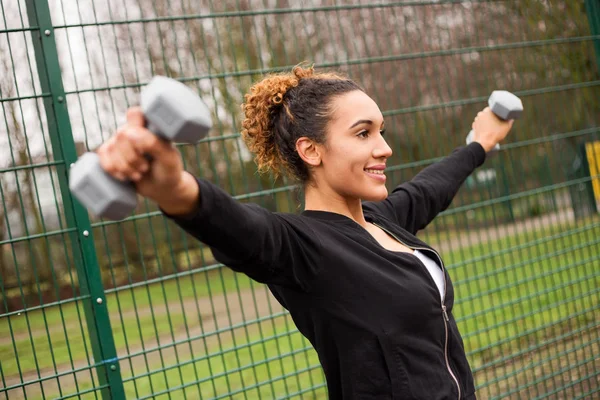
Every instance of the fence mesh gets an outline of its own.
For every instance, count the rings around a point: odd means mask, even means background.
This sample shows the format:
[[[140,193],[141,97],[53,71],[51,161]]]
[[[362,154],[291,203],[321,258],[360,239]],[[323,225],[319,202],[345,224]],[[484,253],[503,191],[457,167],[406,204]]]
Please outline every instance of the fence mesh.
[[[475,376],[479,398],[593,398],[600,392],[599,364],[600,203],[600,4],[597,0],[429,1],[238,0],[202,1],[176,0],[20,0],[0,3],[0,146],[0,282],[0,398],[327,398],[327,389],[315,351],[297,331],[287,312],[270,296],[267,288],[216,263],[209,249],[167,221],[152,203],[140,202],[133,215],[118,223],[89,216],[69,195],[67,177],[70,164],[85,151],[95,149],[124,122],[127,107],[139,104],[139,89],[156,74],[177,78],[197,91],[212,111],[215,128],[199,144],[179,146],[188,171],[215,182],[241,201],[254,202],[273,211],[299,212],[302,199],[297,186],[284,178],[258,175],[251,155],[240,139],[240,105],[250,84],[267,73],[285,71],[304,61],[346,74],[360,83],[383,111],[393,156],[388,162],[390,189],[463,144],[473,119],[494,89],[508,89],[522,98],[526,110],[501,150],[469,178],[447,211],[419,235],[441,252],[456,288],[455,314]]]

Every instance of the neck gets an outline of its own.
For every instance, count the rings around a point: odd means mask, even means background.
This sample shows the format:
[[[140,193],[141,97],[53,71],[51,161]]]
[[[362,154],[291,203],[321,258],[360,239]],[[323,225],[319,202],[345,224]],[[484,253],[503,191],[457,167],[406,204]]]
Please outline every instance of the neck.
[[[305,187],[305,210],[325,211],[340,214],[348,217],[362,226],[366,228],[367,224],[363,214],[361,200],[357,198],[345,198],[339,194],[331,190],[323,190],[308,183]]]

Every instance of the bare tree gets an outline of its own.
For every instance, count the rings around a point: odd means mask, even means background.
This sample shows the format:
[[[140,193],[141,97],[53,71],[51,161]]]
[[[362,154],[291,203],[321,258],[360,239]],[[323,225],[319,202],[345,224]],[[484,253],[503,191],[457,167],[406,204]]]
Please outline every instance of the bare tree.
[[[28,139],[24,132],[23,119],[19,119],[19,114],[23,115],[18,100],[2,102],[2,109],[4,116],[8,143],[12,154],[6,166],[15,168],[13,186],[3,185],[4,197],[9,201],[4,202],[10,207],[6,214],[14,213],[19,215],[21,227],[23,234],[40,234],[45,232],[41,211],[36,200],[37,189],[35,183],[34,171],[29,166],[36,162],[35,156],[31,152]],[[35,294],[36,282],[43,285],[50,282],[52,273],[50,269],[50,253],[46,241],[42,240],[29,241],[29,250],[26,257],[26,265],[15,266],[28,273],[20,284],[28,284],[29,294]],[[16,83],[13,78],[15,69],[14,60],[9,61],[9,57],[3,57],[0,63],[0,76],[4,77],[0,81],[0,98],[17,97]],[[33,220],[33,229],[29,228]],[[39,138],[42,135],[31,135]]]

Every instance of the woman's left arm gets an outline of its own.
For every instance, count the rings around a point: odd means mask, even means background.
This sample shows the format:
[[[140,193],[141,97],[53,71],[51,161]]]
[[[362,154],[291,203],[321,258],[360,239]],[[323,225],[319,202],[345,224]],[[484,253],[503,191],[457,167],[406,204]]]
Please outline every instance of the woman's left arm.
[[[487,152],[506,137],[512,126],[513,121],[503,121],[492,114],[491,109],[487,108],[478,113],[472,125],[475,134],[473,142],[466,146],[456,149],[452,154],[440,161],[424,169],[411,180],[396,187],[385,201],[377,202],[366,202],[364,207],[373,209],[393,219],[400,225],[413,234],[426,227],[436,216],[450,205],[454,197],[468,176],[485,161]]]

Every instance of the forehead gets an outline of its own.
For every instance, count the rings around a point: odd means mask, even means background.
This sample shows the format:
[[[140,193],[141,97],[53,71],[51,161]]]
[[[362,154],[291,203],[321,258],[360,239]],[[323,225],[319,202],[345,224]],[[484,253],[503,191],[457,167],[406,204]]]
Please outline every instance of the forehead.
[[[373,99],[363,92],[359,90],[355,90],[335,97],[331,104],[333,114],[331,122],[335,124],[350,123],[347,128],[355,121],[363,119],[372,121],[375,123],[381,123],[383,119],[382,113]]]

